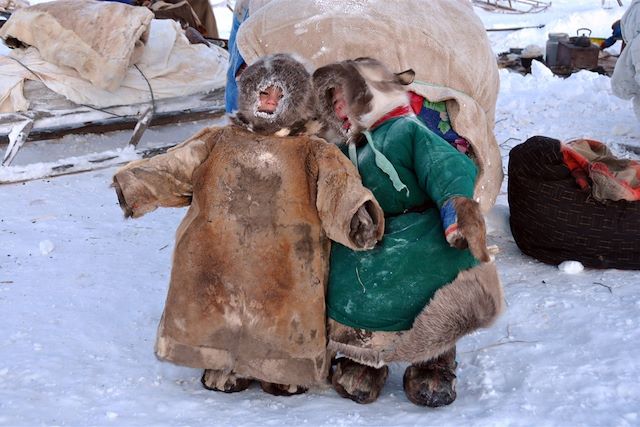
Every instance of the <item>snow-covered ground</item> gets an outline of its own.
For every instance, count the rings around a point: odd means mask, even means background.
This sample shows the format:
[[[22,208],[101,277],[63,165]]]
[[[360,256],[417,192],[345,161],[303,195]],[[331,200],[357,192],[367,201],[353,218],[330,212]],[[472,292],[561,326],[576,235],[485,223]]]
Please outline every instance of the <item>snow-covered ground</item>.
[[[124,221],[110,183],[114,168],[0,187],[0,426],[46,426],[273,425],[334,425],[573,426],[640,426],[640,315],[640,271],[590,270],[573,275],[520,254],[509,232],[505,182],[502,194],[488,218],[490,242],[501,248],[496,260],[503,281],[508,309],[493,327],[462,339],[458,348],[458,399],[448,407],[437,409],[420,408],[407,401],[402,390],[403,365],[394,365],[380,400],[366,407],[341,398],[331,389],[314,390],[304,395],[286,398],[264,394],[257,386],[238,394],[215,393],[201,388],[199,370],[164,364],[153,357],[153,343],[168,284],[174,232],[185,211],[181,209],[162,209],[137,220]],[[603,140],[621,155],[618,142],[640,147],[640,126],[633,113],[631,103],[612,97],[608,78],[584,71],[563,80],[536,66],[532,75],[526,77],[502,71],[496,130],[506,167],[509,149],[536,133],[563,139],[582,136]],[[596,35],[609,36],[611,23],[622,15],[624,8],[602,9],[600,0],[555,0],[547,12],[531,15],[509,15],[478,12],[488,28],[547,23],[544,29],[490,34],[496,52],[533,43],[543,46],[549,31],[575,32],[578,27],[591,27]]]

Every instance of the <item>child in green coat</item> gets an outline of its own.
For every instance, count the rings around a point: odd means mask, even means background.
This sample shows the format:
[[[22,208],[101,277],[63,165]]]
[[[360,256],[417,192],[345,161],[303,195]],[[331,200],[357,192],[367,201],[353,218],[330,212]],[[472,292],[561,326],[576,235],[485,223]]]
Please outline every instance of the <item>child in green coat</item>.
[[[484,221],[478,205],[473,199],[477,168],[473,161],[427,128],[413,115],[406,86],[413,78],[412,70],[396,75],[379,62],[368,57],[326,65],[314,72],[314,81],[327,125],[341,131],[347,139],[346,152],[361,174],[364,186],[371,190],[385,213],[386,221],[384,239],[371,251],[358,253],[338,244],[333,244],[327,307],[329,318],[330,348],[347,356],[337,361],[331,382],[340,394],[363,404],[376,400],[387,374],[386,363],[393,361],[411,362],[405,373],[404,388],[409,399],[418,405],[439,406],[451,403],[455,398],[455,343],[462,336],[480,327],[488,326],[502,309],[502,291],[495,267],[487,253]]]

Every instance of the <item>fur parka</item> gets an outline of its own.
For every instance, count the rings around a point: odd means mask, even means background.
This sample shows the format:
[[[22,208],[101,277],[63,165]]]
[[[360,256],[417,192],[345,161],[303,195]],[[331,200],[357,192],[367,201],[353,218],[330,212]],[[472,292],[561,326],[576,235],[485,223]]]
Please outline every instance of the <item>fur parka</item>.
[[[395,361],[418,363],[429,361],[451,350],[462,336],[492,324],[504,308],[503,292],[494,262],[473,249],[477,246],[467,239],[470,251],[452,248],[445,238],[444,221],[447,201],[457,198],[468,201],[465,209],[456,209],[456,225],[466,229],[465,239],[481,237],[482,251],[486,253],[485,227],[477,204],[470,200],[477,174],[471,160],[426,128],[410,111],[407,87],[413,76],[411,71],[394,75],[379,61],[368,57],[328,64],[316,70],[313,76],[321,108],[330,126],[340,127],[351,142],[347,150],[362,176],[363,184],[373,192],[387,216],[383,241],[373,251],[357,254],[337,244],[332,249],[329,295],[329,349],[361,363],[376,367]],[[346,117],[338,116],[334,110],[335,93],[339,89],[346,104]]]
[[[156,354],[161,359],[187,366],[231,372],[238,376],[281,384],[309,385],[324,382],[328,372],[325,297],[328,275],[330,239],[356,250],[363,249],[352,236],[352,220],[359,208],[365,205],[372,218],[377,240],[381,237],[385,225],[382,211],[369,190],[365,189],[355,168],[334,145],[305,134],[282,137],[269,132],[255,132],[265,121],[252,119],[253,97],[241,97],[241,114],[232,125],[220,128],[208,128],[163,155],[134,162],[120,169],[113,178],[125,216],[138,217],[160,206],[191,206],[177,231],[169,290],[156,341]],[[262,80],[248,73],[240,85],[259,87]],[[274,121],[290,130],[301,116],[291,115],[287,120]],[[262,62],[265,79],[269,73],[270,58]],[[302,94],[298,100],[282,100],[292,107],[309,94]],[[299,97],[294,91],[287,96]]]

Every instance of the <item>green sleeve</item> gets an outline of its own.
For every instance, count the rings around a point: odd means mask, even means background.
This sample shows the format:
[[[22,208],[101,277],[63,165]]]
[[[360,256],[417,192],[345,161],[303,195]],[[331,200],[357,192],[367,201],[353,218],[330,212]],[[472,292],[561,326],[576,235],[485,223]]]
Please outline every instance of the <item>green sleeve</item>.
[[[412,127],[414,132],[413,139],[413,166],[420,186],[440,208],[450,198],[456,196],[473,197],[477,168],[471,159],[458,151],[442,138],[420,124],[414,123]]]

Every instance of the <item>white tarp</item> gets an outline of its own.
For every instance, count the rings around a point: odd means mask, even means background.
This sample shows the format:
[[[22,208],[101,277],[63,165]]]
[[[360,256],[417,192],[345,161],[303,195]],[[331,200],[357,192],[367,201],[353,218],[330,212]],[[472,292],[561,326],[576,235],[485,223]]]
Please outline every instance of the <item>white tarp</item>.
[[[191,45],[177,22],[169,20],[155,20],[151,21],[149,37],[139,60],[136,64],[140,70],[133,66],[128,69],[120,86],[112,92],[97,87],[83,77],[74,69],[54,65],[44,60],[36,48],[15,49],[6,57],[0,57],[0,113],[5,112],[27,111],[29,103],[23,93],[24,79],[40,80],[51,90],[64,96],[77,104],[86,104],[101,108],[112,106],[148,102],[151,98],[148,81],[152,88],[155,99],[174,97],[209,91],[225,86],[226,80],[226,69],[228,61],[228,52],[216,46],[208,47],[202,44]]]

